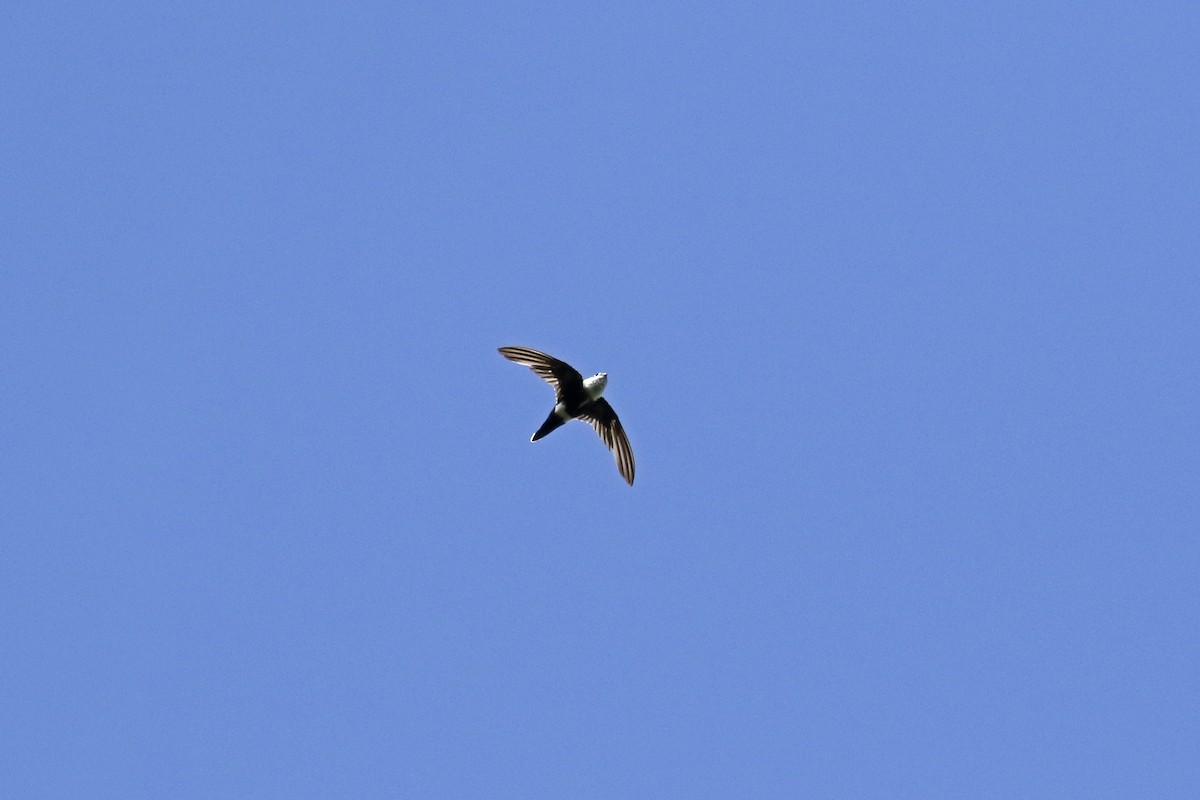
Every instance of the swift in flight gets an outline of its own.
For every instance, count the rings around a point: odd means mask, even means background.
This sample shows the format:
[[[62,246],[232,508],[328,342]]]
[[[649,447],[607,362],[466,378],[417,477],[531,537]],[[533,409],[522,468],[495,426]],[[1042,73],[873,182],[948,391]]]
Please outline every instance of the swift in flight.
[[[625,432],[619,419],[609,403],[602,396],[607,384],[607,373],[598,373],[586,379],[568,364],[545,353],[530,348],[509,346],[499,348],[500,354],[511,361],[528,367],[553,387],[556,393],[556,404],[543,424],[531,437],[531,441],[537,441],[572,419],[580,419],[590,424],[613,453],[620,474],[630,486],[634,483],[635,464],[633,454]]]

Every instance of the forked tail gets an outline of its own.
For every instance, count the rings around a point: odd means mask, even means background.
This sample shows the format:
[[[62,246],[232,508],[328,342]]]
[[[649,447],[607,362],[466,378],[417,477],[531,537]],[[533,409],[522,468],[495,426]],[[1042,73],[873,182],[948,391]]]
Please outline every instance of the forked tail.
[[[563,425],[565,422],[553,409],[546,420],[538,430],[531,438],[531,442],[539,440],[557,428]]]

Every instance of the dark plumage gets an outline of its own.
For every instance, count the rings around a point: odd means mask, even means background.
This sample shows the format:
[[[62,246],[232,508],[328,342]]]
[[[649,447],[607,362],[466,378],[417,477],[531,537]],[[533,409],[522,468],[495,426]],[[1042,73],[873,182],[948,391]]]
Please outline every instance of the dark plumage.
[[[607,382],[606,373],[599,373],[585,380],[580,373],[566,363],[547,354],[530,348],[509,346],[499,348],[500,354],[512,361],[529,367],[556,390],[556,405],[540,428],[531,436],[531,441],[536,441],[572,419],[580,419],[590,424],[613,453],[620,474],[631,486],[634,480],[635,464],[631,448],[619,419],[609,403],[601,397]]]

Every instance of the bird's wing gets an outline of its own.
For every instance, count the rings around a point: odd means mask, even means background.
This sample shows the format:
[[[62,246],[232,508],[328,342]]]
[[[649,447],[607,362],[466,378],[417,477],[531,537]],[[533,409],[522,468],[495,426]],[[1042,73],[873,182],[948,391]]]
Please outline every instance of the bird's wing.
[[[557,398],[561,400],[565,394],[577,395],[583,393],[582,375],[568,364],[545,353],[529,348],[513,346],[497,348],[501,355],[513,362],[527,366],[555,389]]]
[[[635,461],[628,439],[619,419],[609,403],[603,398],[599,398],[578,418],[590,424],[613,453],[619,472],[629,485],[634,485]]]

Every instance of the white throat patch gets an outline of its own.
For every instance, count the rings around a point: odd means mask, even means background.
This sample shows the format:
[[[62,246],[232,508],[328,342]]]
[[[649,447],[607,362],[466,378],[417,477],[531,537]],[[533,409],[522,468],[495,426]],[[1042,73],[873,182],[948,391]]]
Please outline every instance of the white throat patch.
[[[599,373],[583,380],[583,386],[585,391],[591,399],[595,400],[602,395],[606,387],[607,381],[607,377],[606,373]]]

